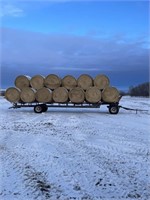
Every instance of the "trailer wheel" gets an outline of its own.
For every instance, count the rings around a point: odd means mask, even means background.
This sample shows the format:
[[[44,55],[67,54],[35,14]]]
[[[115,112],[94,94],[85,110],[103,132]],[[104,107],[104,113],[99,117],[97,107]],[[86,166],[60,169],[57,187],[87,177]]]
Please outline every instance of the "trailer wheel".
[[[43,106],[41,105],[36,105],[34,108],[34,112],[37,113],[42,113],[43,111]]]
[[[119,110],[119,107],[115,105],[111,106],[109,106],[109,113],[112,114],[118,114]]]
[[[48,110],[48,106],[45,104],[42,105],[43,109],[42,112],[46,112]]]

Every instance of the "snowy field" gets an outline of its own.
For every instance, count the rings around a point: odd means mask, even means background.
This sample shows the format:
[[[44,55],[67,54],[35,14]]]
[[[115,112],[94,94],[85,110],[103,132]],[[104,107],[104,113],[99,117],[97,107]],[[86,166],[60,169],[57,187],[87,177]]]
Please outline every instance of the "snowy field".
[[[138,112],[137,114],[133,111],[128,111],[121,109],[118,115],[110,115],[106,106],[102,106],[100,109],[96,108],[81,109],[49,108],[48,112],[40,114],[35,114],[32,108],[7,109],[12,105],[0,96],[0,168],[0,200],[44,200],[48,199],[53,200],[97,200],[101,199],[108,200],[118,200],[131,199],[146,200],[150,199],[150,104],[149,98],[137,98],[123,97],[120,103],[120,105],[132,108],[137,108],[149,110],[148,112]]]

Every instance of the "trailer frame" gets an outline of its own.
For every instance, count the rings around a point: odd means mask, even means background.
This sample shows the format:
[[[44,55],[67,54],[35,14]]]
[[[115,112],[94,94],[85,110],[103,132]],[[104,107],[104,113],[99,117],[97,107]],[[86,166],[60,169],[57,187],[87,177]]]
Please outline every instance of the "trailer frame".
[[[45,112],[49,109],[47,108],[100,108],[101,105],[107,105],[107,107],[109,111],[110,114],[118,114],[120,106],[119,107],[119,102],[114,103],[110,103],[99,101],[101,102],[95,103],[90,103],[86,102],[80,103],[73,103],[69,102],[65,103],[41,103],[37,102],[29,103],[21,103],[23,102],[17,103],[13,103],[13,107],[12,105],[9,109],[13,108],[14,109],[20,108],[25,107],[23,108],[31,107],[33,108],[35,113],[40,113]]]

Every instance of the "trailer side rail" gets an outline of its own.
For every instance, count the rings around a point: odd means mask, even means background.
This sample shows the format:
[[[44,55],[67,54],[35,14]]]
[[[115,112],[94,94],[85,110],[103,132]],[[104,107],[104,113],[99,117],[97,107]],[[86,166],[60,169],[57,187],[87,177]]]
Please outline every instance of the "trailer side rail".
[[[32,103],[13,103],[13,107],[12,105],[9,109],[13,108],[15,109],[24,107],[25,108],[32,107],[34,108],[34,112],[36,113],[40,113],[45,112],[47,111],[49,107],[54,108],[100,108],[101,105],[108,105],[109,113],[113,114],[117,114],[119,111],[119,105],[118,101],[117,103],[113,103],[101,102],[95,103],[91,104],[93,103],[84,102],[79,104],[75,103],[68,102],[66,103],[40,103],[34,102]]]

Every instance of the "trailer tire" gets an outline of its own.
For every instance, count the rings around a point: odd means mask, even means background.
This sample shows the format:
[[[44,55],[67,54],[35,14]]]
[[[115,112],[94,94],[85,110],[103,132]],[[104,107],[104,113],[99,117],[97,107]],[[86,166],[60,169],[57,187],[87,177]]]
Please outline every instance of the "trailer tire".
[[[119,110],[119,107],[116,105],[110,105],[109,108],[109,113],[112,114],[118,114]]]
[[[48,110],[48,106],[45,104],[43,104],[42,107],[43,107],[43,111],[41,112],[46,112]]]
[[[43,111],[43,106],[41,105],[38,105],[34,106],[34,112],[37,113],[42,113]]]

